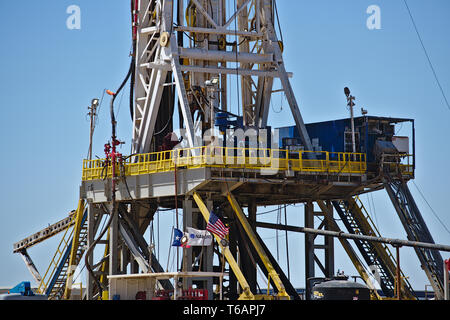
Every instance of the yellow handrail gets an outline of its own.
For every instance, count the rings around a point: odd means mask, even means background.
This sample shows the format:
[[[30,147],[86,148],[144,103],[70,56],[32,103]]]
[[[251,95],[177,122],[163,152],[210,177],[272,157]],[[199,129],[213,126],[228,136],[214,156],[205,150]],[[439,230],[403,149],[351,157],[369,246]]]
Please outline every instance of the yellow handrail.
[[[191,169],[206,167],[265,170],[290,170],[302,172],[322,172],[335,174],[348,173],[362,174],[366,172],[366,155],[362,153],[350,153],[319,151],[290,151],[282,149],[254,148],[243,148],[208,146],[203,147],[180,149],[136,155],[128,158],[124,161],[122,169],[127,176],[173,171],[176,166]],[[111,164],[104,160],[83,160],[82,181],[111,178],[112,173]]]
[[[38,286],[37,293],[44,294],[47,289],[48,285],[60,263],[61,259],[65,252],[70,242],[70,238],[71,238],[73,234],[74,228],[70,228],[68,227],[65,232],[50,263],[48,268],[41,281]],[[77,215],[75,213],[72,217],[72,220],[75,220]]]

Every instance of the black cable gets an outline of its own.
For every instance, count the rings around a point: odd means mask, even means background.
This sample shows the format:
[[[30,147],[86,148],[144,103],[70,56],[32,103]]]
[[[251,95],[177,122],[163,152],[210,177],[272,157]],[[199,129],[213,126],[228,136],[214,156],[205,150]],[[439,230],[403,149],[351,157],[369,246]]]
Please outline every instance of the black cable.
[[[129,104],[131,119],[133,122],[134,118],[134,94],[135,78],[135,74],[136,70],[135,65],[135,59],[132,59],[132,63],[131,61],[132,67],[130,85]]]
[[[445,101],[447,107],[450,111],[450,105],[445,94],[440,82],[437,76],[437,74],[434,68],[428,53],[423,42],[415,22],[409,7],[406,0],[404,0],[405,5],[407,9],[413,25],[417,35],[425,54],[436,81],[438,85],[442,95]]]
[[[279,208],[276,209],[272,210],[270,210],[265,212],[257,213],[257,215],[262,215],[274,212],[279,210]],[[286,207],[291,205],[292,204],[288,204],[284,206],[281,208],[286,208]]]
[[[172,122],[173,118],[173,116],[175,109],[174,96],[173,94],[169,94],[169,105],[173,106],[172,107],[172,111],[170,112],[170,116],[167,122],[163,128],[158,132],[153,134],[153,136],[157,136],[163,133],[169,126]]]
[[[412,181],[413,183],[416,188],[419,192],[419,193],[430,209],[433,214],[440,223],[445,230],[450,234],[450,231],[439,217],[430,204],[427,200],[422,192],[414,181],[413,179]]]
[[[100,296],[103,289],[102,285],[95,275],[89,263],[88,259],[91,253],[91,252],[106,232],[106,231],[110,226],[115,215],[116,210],[115,191],[114,189],[112,192],[112,209],[110,213],[110,217],[108,222],[106,226],[99,236],[89,247],[86,252],[85,258],[85,262],[86,268],[89,273],[92,277],[96,283],[99,289]],[[112,139],[111,143],[115,144],[116,134],[116,121],[114,113],[114,103],[115,99],[124,87],[128,81],[132,73],[134,65],[135,57],[133,56],[128,73],[118,89],[112,96],[110,107],[110,113],[112,128]],[[106,213],[108,211],[103,207]],[[116,178],[113,175],[112,179]]]
[[[88,272],[97,284],[99,292],[99,296],[101,296],[102,291],[107,289],[108,288],[104,288],[99,280],[95,275],[89,263],[89,258],[93,249],[104,235],[110,226],[112,222],[113,218],[113,214],[110,214],[110,217],[107,224],[97,239],[94,240],[94,241],[89,247],[86,251],[85,256],[85,265]],[[107,212],[106,208],[102,204],[103,211]]]
[[[280,23],[279,14],[278,16],[278,11],[277,7],[276,0],[273,0],[274,7],[277,20],[277,24],[279,29],[281,42],[284,44],[282,31]]]
[[[200,41],[196,40],[187,33],[188,32],[182,31],[183,34],[195,43],[203,43],[203,41]],[[172,24],[176,27],[179,27],[180,25],[179,23],[175,22]]]
[[[133,72],[133,70],[135,66],[135,57],[133,56],[131,61],[129,70],[125,78],[116,92],[113,96],[111,103],[111,106],[113,106],[115,99],[117,96],[121,91],[126,84],[130,78]],[[114,119],[115,121],[114,114],[111,114],[113,120]]]

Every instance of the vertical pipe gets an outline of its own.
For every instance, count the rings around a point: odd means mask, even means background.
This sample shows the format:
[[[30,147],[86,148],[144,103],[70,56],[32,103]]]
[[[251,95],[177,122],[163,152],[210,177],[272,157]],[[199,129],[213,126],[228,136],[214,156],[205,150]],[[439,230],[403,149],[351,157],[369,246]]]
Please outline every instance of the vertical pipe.
[[[260,18],[261,12],[260,4],[261,0],[255,0],[255,11],[256,25],[256,29],[257,33],[260,33],[261,22]]]
[[[306,300],[310,300],[310,292],[311,288],[307,279],[315,277],[314,252],[314,235],[308,234],[305,233],[305,281],[306,295],[305,293]],[[308,202],[304,205],[305,209],[304,224],[306,228],[314,228],[314,218],[313,214],[314,208],[312,202]]]
[[[449,279],[450,263],[450,259],[446,260],[445,259],[444,268],[444,300],[450,300],[449,285]]]
[[[413,139],[412,143],[413,155],[413,173],[415,170],[416,159],[415,154],[415,129],[414,120],[412,120],[412,131]]]
[[[401,300],[401,280],[400,261],[400,246],[398,245],[395,246],[396,250],[397,267],[396,272],[396,286],[397,296],[397,300]]]
[[[288,237],[288,232],[286,228],[285,232],[286,250],[287,265],[288,277],[289,282],[290,280],[290,271],[289,254]],[[287,206],[284,207],[284,213],[285,223],[286,227],[288,225],[287,218]]]
[[[94,124],[96,113],[96,106],[92,105],[87,109],[89,109],[90,123],[90,127],[89,146],[89,153],[88,160],[92,160],[92,148],[93,140]]]
[[[353,105],[351,101],[350,104],[350,108],[351,122],[352,140],[352,147],[353,153],[356,153],[355,135],[354,120]]]
[[[179,229],[178,209],[178,204],[177,197],[178,193],[177,178],[177,169],[176,162],[174,166],[175,190],[175,206],[176,212],[175,210],[176,218],[176,228]],[[178,272],[179,264],[179,247],[177,247],[177,251],[176,253],[177,257],[176,272]],[[171,152],[173,153],[173,151]],[[172,155],[173,158],[173,154]]]

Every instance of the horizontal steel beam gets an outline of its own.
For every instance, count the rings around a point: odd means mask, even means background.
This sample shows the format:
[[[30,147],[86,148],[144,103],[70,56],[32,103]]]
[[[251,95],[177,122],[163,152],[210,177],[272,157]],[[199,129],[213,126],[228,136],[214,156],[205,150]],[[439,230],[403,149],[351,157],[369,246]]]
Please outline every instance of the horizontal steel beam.
[[[282,225],[262,222],[256,222],[257,227],[290,231],[303,233],[307,233],[342,238],[358,240],[362,240],[389,244],[393,246],[403,246],[423,248],[427,248],[441,251],[445,251],[450,252],[450,246],[448,245],[435,244],[420,242],[397,239],[381,237],[365,236],[367,235],[350,234],[342,232],[331,231],[300,227],[286,225]]]
[[[218,28],[214,29],[210,28],[190,27],[184,26],[180,26],[178,27],[174,27],[175,31],[179,31],[193,33],[214,34],[227,35],[231,35],[250,38],[261,38],[264,36],[262,33],[258,33],[238,30],[230,30],[222,28]]]
[[[213,67],[204,67],[188,65],[181,65],[180,69],[184,72],[204,73],[213,74],[227,74],[243,76],[249,76],[268,77],[279,78],[279,72],[275,71],[270,71],[247,69],[238,68],[240,69],[233,68]],[[149,63],[145,63],[140,65],[141,68],[160,69],[168,71],[171,69],[170,65],[162,63],[156,63],[153,62]],[[293,77],[293,72],[288,72],[287,74],[289,78]]]
[[[16,253],[21,250],[29,248],[57,234],[65,230],[69,227],[73,225],[75,221],[72,219],[74,212],[70,212],[69,216],[57,222],[26,238],[20,241],[13,244],[13,252]]]
[[[224,51],[214,50],[199,49],[185,48],[179,48],[179,56],[185,58],[198,60],[217,61],[226,61],[257,64],[270,63],[274,62],[274,54],[262,54],[252,53]]]

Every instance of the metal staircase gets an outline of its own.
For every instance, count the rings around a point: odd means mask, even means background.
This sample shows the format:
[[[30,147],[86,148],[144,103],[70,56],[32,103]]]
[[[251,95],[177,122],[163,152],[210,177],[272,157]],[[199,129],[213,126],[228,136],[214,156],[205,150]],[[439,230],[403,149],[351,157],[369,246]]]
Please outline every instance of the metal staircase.
[[[393,204],[406,231],[408,240],[435,244],[432,237],[408,187],[406,182],[402,179],[393,179],[390,174],[385,172],[384,177],[384,186]],[[437,299],[443,299],[444,295],[443,259],[439,251],[425,248],[421,248],[415,247],[414,249],[419,259],[422,268],[425,272],[435,293]]]
[[[73,260],[75,265],[78,265],[85,251],[87,242],[87,210],[82,210],[78,209],[77,214],[73,216],[73,220],[77,220],[78,214],[82,214],[79,231],[74,234],[75,228],[67,228],[63,236],[51,261],[49,266],[38,287],[38,292],[47,295],[49,300],[57,300],[63,297],[66,286],[71,255],[74,236],[78,241],[75,242],[79,245],[74,249],[75,256]]]
[[[355,240],[355,243],[363,258],[368,266],[375,266],[378,271],[379,277],[378,281],[383,292],[386,297],[391,298],[395,296],[396,272],[396,262],[387,245],[382,243],[372,242],[360,240]],[[370,236],[381,237],[380,233],[377,229],[364,206],[358,197],[353,198],[351,197],[342,201],[333,201],[333,205],[349,233],[366,235]],[[404,299],[416,299],[413,289],[403,273],[401,273],[402,281],[402,290],[401,294]]]

